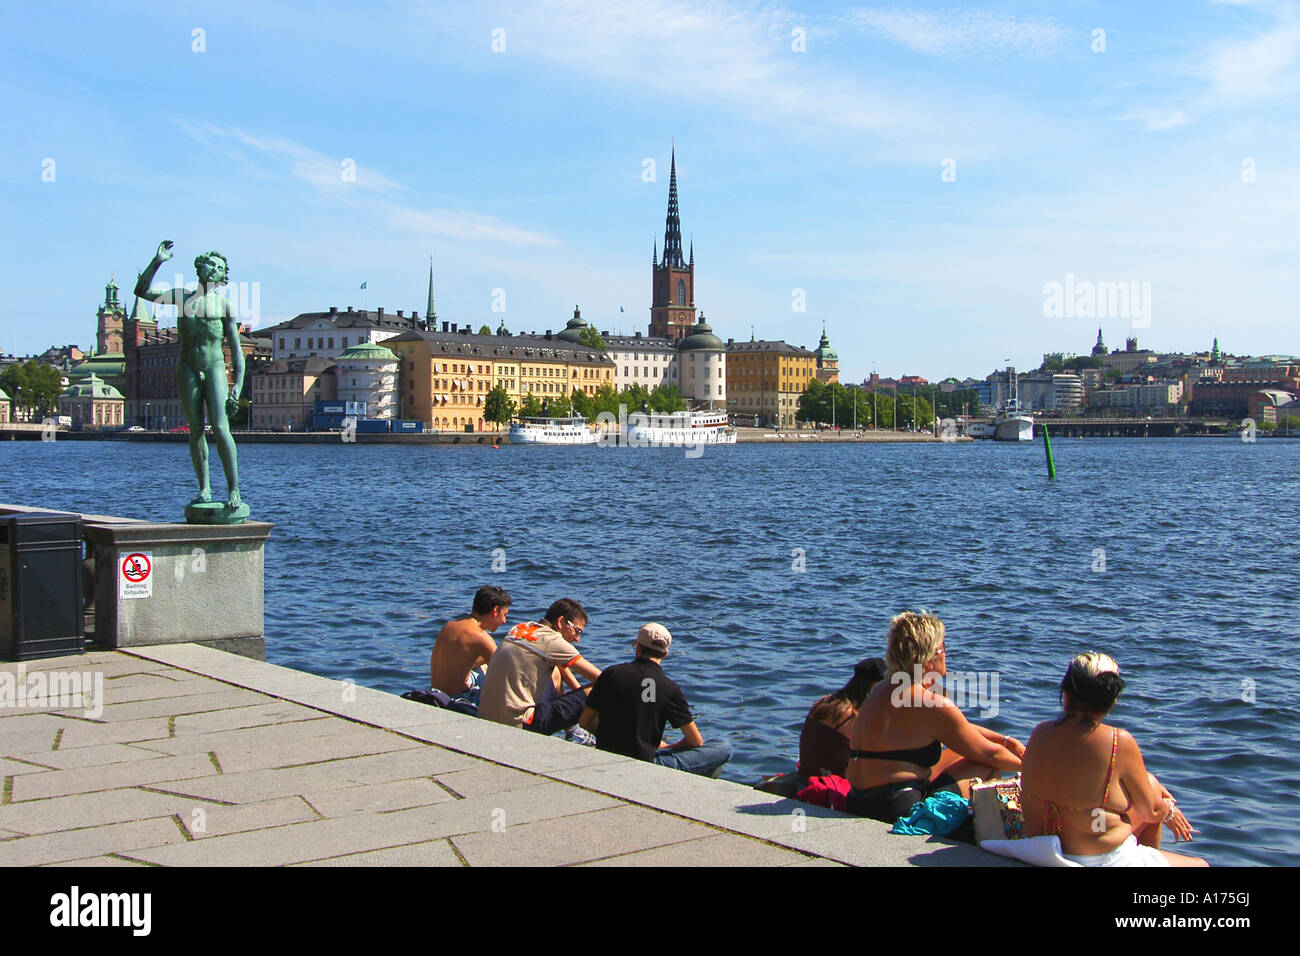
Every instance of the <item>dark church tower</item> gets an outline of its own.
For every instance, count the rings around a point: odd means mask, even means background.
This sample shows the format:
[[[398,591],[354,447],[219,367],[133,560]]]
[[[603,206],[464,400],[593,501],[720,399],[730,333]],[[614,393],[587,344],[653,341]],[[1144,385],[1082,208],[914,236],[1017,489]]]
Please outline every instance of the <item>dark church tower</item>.
[[[663,337],[679,340],[689,334],[695,322],[693,244],[687,261],[683,255],[675,167],[675,148],[671,161],[670,186],[662,261],[656,253],[653,259],[653,292],[649,333],[653,337]]]

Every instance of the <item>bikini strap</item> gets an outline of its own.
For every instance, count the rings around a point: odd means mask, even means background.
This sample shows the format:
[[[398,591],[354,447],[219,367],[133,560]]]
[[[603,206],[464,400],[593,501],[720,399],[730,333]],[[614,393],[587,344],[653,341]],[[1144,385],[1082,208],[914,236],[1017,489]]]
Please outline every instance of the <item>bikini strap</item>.
[[[1112,752],[1106,777],[1100,806],[1104,808],[1108,796],[1110,784],[1115,766],[1118,747],[1118,729],[1113,727],[1113,735]]]
[[[854,719],[858,715],[855,713],[847,717],[833,728],[836,732],[847,723]]]

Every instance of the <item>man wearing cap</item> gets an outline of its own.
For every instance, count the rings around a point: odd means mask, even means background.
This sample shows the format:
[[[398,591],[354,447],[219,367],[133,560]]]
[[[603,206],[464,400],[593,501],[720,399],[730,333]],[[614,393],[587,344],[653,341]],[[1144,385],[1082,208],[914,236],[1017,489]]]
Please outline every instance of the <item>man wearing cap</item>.
[[[678,685],[664,674],[660,662],[667,656],[672,639],[667,629],[659,623],[646,623],[638,632],[635,647],[636,659],[604,670],[591,689],[579,722],[581,728],[595,733],[599,749],[703,775],[714,775],[732,755],[731,745],[725,740],[706,744],[694,721],[690,708]],[[665,745],[662,739],[666,722],[683,732],[683,738],[675,744]]]

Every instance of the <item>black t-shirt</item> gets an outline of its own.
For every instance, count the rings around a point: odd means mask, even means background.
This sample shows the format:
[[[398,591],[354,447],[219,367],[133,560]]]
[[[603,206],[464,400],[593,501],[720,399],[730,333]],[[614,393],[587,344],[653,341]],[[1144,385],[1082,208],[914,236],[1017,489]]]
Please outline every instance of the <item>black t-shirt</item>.
[[[599,749],[647,761],[652,760],[661,742],[666,721],[677,729],[693,721],[694,717],[678,685],[664,674],[659,664],[639,659],[603,670],[588,695],[587,705],[599,714],[596,736]]]

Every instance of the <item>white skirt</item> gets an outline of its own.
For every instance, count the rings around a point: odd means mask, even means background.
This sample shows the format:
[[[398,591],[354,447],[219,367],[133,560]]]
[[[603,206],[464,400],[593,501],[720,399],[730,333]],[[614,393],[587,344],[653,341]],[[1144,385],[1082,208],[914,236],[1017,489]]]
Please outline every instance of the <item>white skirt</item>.
[[[1170,867],[1170,861],[1157,849],[1139,844],[1131,833],[1119,847],[1106,853],[1083,855],[1062,853],[1066,859],[1086,867]]]

